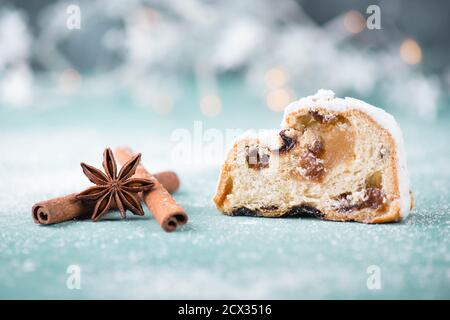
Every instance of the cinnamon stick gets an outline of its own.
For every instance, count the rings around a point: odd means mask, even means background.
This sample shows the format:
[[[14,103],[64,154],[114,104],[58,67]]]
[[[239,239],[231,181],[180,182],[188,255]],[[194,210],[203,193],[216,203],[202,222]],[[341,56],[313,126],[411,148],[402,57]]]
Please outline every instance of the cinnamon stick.
[[[92,213],[94,209],[95,203],[85,202],[75,199],[77,193],[73,193],[68,195],[37,203],[32,208],[32,216],[35,223],[45,225],[53,224],[75,219],[79,219],[88,218]],[[171,171],[165,171],[160,173],[155,174],[155,178],[171,193],[175,192],[179,186],[179,181],[177,175]]]
[[[32,208],[32,216],[35,223],[46,225],[58,223],[78,218],[80,219],[88,217],[93,211],[95,203],[87,203],[75,199],[77,192],[66,196],[60,197],[37,203]]]
[[[139,165],[136,170],[135,177],[149,179],[154,182],[154,188],[151,190],[142,194],[142,199],[157,221],[166,232],[170,232],[175,231],[178,226],[187,223],[188,217],[184,210],[173,198],[161,183],[153,176],[141,165]],[[115,151],[115,156],[121,165],[125,163],[134,155],[131,150],[123,148],[117,148]]]

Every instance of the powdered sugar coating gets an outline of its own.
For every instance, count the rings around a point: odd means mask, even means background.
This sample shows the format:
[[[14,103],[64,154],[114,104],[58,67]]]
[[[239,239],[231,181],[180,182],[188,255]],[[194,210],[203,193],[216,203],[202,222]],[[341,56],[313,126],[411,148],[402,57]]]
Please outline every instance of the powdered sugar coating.
[[[396,146],[397,162],[397,171],[400,197],[400,214],[403,219],[409,214],[411,202],[410,195],[410,185],[406,162],[406,155],[403,137],[401,130],[393,116],[382,109],[378,108],[360,100],[348,97],[343,98],[335,98],[334,91],[321,89],[314,95],[302,98],[288,105],[285,109],[281,127],[284,128],[288,127],[286,121],[287,117],[292,113],[295,113],[303,109],[309,109],[319,107],[327,109],[331,111],[340,112],[351,110],[358,110],[364,112],[383,128],[389,132],[393,139]]]

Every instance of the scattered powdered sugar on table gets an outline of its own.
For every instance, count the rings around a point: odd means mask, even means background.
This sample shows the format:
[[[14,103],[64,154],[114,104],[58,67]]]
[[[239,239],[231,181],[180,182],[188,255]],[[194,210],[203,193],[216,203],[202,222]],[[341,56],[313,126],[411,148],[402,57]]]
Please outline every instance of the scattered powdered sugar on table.
[[[63,130],[56,135],[50,130],[42,130],[31,139],[29,133],[7,132],[0,137],[0,149],[9,151],[0,156],[0,266],[0,298],[332,298],[450,298],[450,292],[450,213],[450,151],[447,145],[448,127],[414,122],[406,131],[409,143],[409,162],[416,207],[404,222],[395,224],[369,225],[323,221],[311,218],[295,219],[272,219],[224,216],[215,209],[212,200],[219,170],[218,166],[202,169],[175,168],[181,178],[181,190],[174,196],[190,215],[188,224],[175,233],[165,234],[147,211],[145,217],[128,216],[128,220],[120,221],[116,212],[97,223],[86,221],[68,222],[52,226],[38,226],[33,223],[30,210],[34,202],[84,189],[89,183],[80,171],[79,162],[84,161],[96,166],[100,165],[103,147],[109,145],[113,147],[135,137],[115,135],[113,131],[106,135],[95,131],[82,133]],[[132,146],[142,152],[144,165],[152,171],[170,167],[165,161],[164,141],[159,141],[161,149],[143,139]],[[67,268],[72,265],[81,267],[81,290],[69,290],[66,285],[68,275]],[[382,289],[368,290],[368,266],[380,267]]]

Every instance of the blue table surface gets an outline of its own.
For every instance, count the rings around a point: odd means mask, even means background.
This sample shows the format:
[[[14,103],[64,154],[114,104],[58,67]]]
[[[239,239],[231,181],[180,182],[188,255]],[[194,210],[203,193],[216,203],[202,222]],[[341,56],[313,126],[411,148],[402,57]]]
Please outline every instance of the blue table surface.
[[[432,121],[396,114],[406,140],[409,168],[416,206],[409,218],[400,223],[376,225],[323,221],[311,218],[275,219],[223,216],[215,208],[212,202],[220,164],[183,164],[171,155],[175,143],[172,134],[177,129],[193,130],[195,120],[202,121],[203,130],[234,128],[278,128],[282,115],[268,110],[260,100],[237,85],[225,84],[221,89],[223,111],[218,117],[208,118],[199,113],[195,94],[187,87],[185,99],[176,103],[171,113],[163,116],[146,109],[138,108],[126,92],[110,97],[70,96],[61,101],[37,101],[31,109],[16,109],[0,106],[0,262],[0,298],[59,298],[63,299],[112,298],[252,298],[297,299],[301,298],[368,299],[450,298],[450,192],[450,128],[448,115]],[[143,153],[143,164],[153,172],[163,169],[173,169],[180,175],[182,187],[174,196],[189,214],[189,223],[174,233],[165,233],[147,211],[145,217],[131,217],[123,222],[115,212],[97,224],[87,221],[72,221],[50,226],[36,226],[31,219],[30,209],[35,202],[81,190],[90,184],[81,173],[79,162],[84,161],[99,166],[103,147],[127,145]],[[370,266],[377,266],[382,288],[373,290],[367,287]],[[71,289],[67,284],[73,264],[80,268],[80,289]],[[57,107],[43,108],[51,102]]]

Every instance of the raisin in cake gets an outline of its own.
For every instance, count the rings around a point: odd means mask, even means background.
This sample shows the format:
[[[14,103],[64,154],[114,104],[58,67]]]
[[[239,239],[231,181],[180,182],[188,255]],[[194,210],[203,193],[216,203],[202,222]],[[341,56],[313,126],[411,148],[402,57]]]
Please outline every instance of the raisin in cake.
[[[286,108],[280,130],[268,130],[257,134],[247,133],[238,138],[229,152],[222,168],[216,194],[214,200],[218,209],[228,215],[246,215],[272,217],[278,217],[302,215],[312,215],[331,220],[376,223],[397,221],[407,216],[412,206],[412,195],[410,191],[402,133],[394,118],[383,110],[353,98],[335,98],[333,91],[319,90],[315,95],[304,98],[292,103]]]

